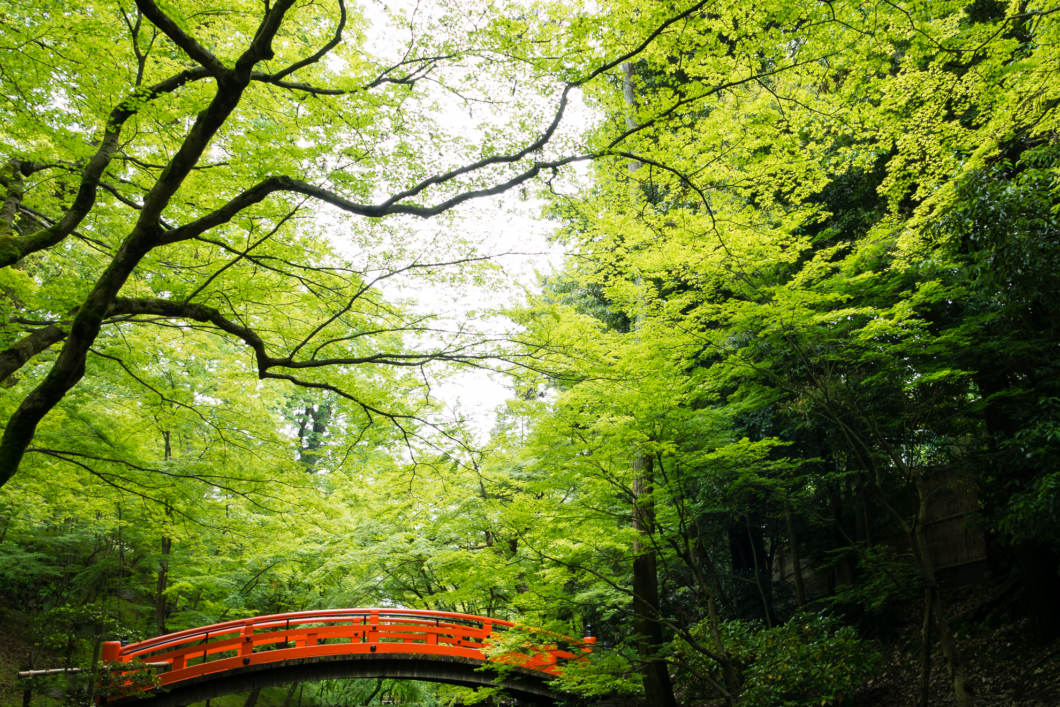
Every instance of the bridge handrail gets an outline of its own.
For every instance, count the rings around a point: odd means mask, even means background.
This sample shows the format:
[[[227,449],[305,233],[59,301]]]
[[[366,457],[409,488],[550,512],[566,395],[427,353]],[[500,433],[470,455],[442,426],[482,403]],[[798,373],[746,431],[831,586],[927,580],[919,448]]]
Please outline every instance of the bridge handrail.
[[[119,642],[104,642],[102,656],[105,663],[166,663],[169,670],[158,675],[158,682],[164,685],[255,664],[280,662],[293,659],[373,653],[454,657],[512,665],[556,676],[559,672],[559,663],[588,653],[595,639],[580,640],[522,626],[542,640],[522,650],[489,655],[490,640],[496,630],[518,628],[512,621],[460,613],[397,608],[355,608],[300,611],[238,619],[180,631],[122,646]],[[560,646],[572,647],[575,653]]]
[[[333,621],[372,616],[399,618],[403,616],[464,621],[470,624],[483,623],[502,628],[510,628],[517,625],[510,621],[454,612],[391,608],[355,608],[345,609],[310,610],[258,616],[249,618],[237,619],[171,633],[122,646],[120,656],[131,656],[121,662],[129,662],[133,653],[140,654],[165,646],[185,642],[208,635],[214,636],[245,629],[249,622],[255,628],[267,628],[270,624],[305,623]]]

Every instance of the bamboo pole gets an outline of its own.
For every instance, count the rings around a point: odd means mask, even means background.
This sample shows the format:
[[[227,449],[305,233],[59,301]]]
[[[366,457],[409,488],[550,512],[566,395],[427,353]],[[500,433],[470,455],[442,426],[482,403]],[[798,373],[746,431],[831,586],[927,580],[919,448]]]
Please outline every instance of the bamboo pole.
[[[26,678],[39,676],[72,673],[79,673],[85,671],[85,668],[77,667],[18,671],[17,678]],[[142,667],[167,668],[171,663],[164,661],[151,662],[131,664],[125,663],[116,663],[104,665],[102,669],[109,670],[130,670]]]

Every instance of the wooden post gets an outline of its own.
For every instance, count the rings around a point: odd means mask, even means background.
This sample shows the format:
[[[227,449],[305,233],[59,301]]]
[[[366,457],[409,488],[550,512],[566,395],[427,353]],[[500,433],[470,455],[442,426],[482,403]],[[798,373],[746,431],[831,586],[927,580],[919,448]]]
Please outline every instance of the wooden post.
[[[253,652],[253,625],[251,622],[247,622],[244,626],[242,633],[242,641],[239,650],[239,656],[244,657],[251,656]]]
[[[171,670],[180,670],[186,668],[186,653],[181,653],[172,657],[171,666]]]
[[[368,640],[369,644],[377,644],[379,640],[378,633],[379,635],[379,616],[377,612],[371,612],[369,619]]]
[[[102,644],[101,655],[102,662],[106,663],[117,662],[120,656],[122,644],[118,641],[107,641]]]

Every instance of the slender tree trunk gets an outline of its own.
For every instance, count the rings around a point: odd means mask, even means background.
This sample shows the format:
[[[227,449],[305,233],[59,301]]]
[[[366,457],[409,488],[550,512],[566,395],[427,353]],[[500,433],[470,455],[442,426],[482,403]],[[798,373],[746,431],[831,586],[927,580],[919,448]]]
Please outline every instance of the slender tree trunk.
[[[262,688],[260,687],[255,687],[250,690],[244,703],[243,707],[255,707],[258,701]]]
[[[841,490],[837,484],[830,484],[828,490],[831,509],[833,518],[832,539],[833,547],[837,548],[853,546],[854,542],[849,532],[845,529],[843,519],[843,511],[844,505]],[[853,569],[848,552],[844,551],[833,565],[830,593],[840,586],[848,584],[853,580]]]
[[[290,707],[295,691],[299,687],[300,683],[296,682],[292,682],[290,686],[282,704],[282,707]]]
[[[807,596],[801,570],[801,557],[798,539],[795,534],[793,520],[793,515],[790,503],[787,497],[784,498],[784,509],[785,521],[792,561],[797,603],[801,606],[807,603]]]
[[[728,693],[725,697],[725,704],[729,707],[735,707],[740,691],[740,677],[735,665],[726,650],[721,636],[720,625],[720,618],[718,614],[716,601],[713,592],[708,595],[707,602],[708,615],[715,652],[721,657],[721,664],[723,679]]]
[[[750,547],[755,584],[757,588],[763,606],[764,618],[767,628],[772,628],[773,625],[771,604],[761,578],[760,565],[755,538],[752,532],[749,516],[745,514],[744,517],[746,530]]]
[[[320,452],[331,416],[331,405],[327,403],[307,404],[300,422],[298,435],[300,445],[299,452],[299,461],[306,465],[307,471],[313,472],[321,456]]]
[[[938,632],[940,646],[949,668],[955,697],[958,707],[974,707],[974,698],[968,683],[965,665],[952,629],[949,624],[937,586],[932,588],[933,600],[933,611],[935,618],[935,625]]]
[[[77,696],[77,674],[69,669],[73,667],[73,655],[75,647],[75,638],[72,630],[67,639],[63,666],[69,670],[63,675],[64,683],[63,691],[64,703],[68,705],[76,705],[78,701]]]
[[[22,707],[31,707],[33,699],[33,691],[31,681],[25,681],[25,686],[22,692]],[[22,666],[22,669],[27,670],[33,670],[36,666],[32,647],[29,652],[28,659]]]
[[[95,625],[90,676],[88,687],[88,695],[86,701],[87,704],[95,704],[97,691],[100,681],[100,676],[99,672],[100,664],[101,650],[103,639],[103,627],[99,622]]]
[[[156,628],[159,635],[167,634],[166,621],[167,610],[165,592],[168,585],[168,579],[169,563],[172,544],[172,538],[164,534],[160,541],[160,557],[155,590],[154,613]],[[167,429],[163,434],[163,457],[166,462],[172,458],[171,435]],[[172,515],[172,508],[166,504],[165,510],[167,521]]]
[[[717,579],[718,573],[703,547],[698,525],[694,523],[695,535],[687,544],[687,562],[691,570],[701,596],[707,607],[709,625],[716,661],[721,666],[725,691],[723,697],[727,707],[735,707],[740,689],[740,676],[732,659],[728,654],[722,638],[717,598],[721,596],[721,590]],[[709,568],[705,569],[703,565],[697,558],[701,556],[706,558]]]
[[[924,596],[923,619],[921,628],[920,665],[920,707],[930,707],[931,641],[931,630],[933,618],[933,603],[931,599],[931,592],[925,587]]]
[[[169,555],[171,551],[172,541],[171,537],[163,536],[160,542],[160,556],[155,591],[154,614],[156,627],[159,635],[168,633],[166,625],[167,605],[165,593],[168,585]],[[169,515],[169,509],[167,505],[167,515]]]
[[[383,685],[383,679],[378,677],[375,687],[372,692],[365,701],[369,705],[373,699],[378,695]]]
[[[666,661],[660,655],[665,645],[659,620],[660,613],[656,553],[650,542],[637,539],[634,544],[633,577],[633,601],[635,628],[639,638],[639,652],[644,663],[643,680],[647,702],[654,707],[677,707]],[[649,537],[654,525],[654,503],[651,496],[653,470],[652,459],[646,455],[635,459],[633,488],[634,496],[633,527],[641,537]]]

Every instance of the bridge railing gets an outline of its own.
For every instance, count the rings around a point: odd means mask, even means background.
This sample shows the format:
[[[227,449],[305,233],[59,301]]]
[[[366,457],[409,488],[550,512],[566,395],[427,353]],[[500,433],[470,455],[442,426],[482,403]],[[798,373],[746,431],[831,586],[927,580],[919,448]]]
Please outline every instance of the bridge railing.
[[[345,609],[295,612],[230,621],[174,633],[123,646],[117,642],[104,642],[102,656],[106,663],[129,663],[133,671],[146,669],[132,666],[162,666],[155,680],[163,686],[214,673],[252,665],[318,657],[363,654],[391,654],[449,656],[514,665],[555,676],[564,662],[589,652],[594,639],[577,640],[537,631],[532,647],[493,655],[488,649],[500,633],[516,627],[512,622],[459,613],[398,609]]]

